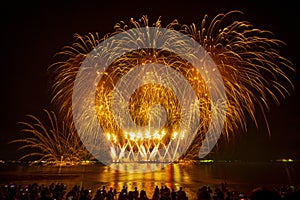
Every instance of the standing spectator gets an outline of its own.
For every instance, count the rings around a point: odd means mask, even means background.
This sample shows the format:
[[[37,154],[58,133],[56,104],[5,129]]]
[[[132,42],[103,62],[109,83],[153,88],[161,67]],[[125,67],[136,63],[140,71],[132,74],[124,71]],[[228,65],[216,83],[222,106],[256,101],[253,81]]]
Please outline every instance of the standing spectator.
[[[178,199],[179,200],[187,200],[188,199],[185,192],[182,188],[181,186],[178,192],[177,191]]]

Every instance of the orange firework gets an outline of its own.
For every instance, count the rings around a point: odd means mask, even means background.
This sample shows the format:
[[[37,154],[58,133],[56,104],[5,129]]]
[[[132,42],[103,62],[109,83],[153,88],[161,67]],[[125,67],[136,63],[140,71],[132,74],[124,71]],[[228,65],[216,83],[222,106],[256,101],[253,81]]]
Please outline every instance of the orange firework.
[[[98,122],[106,136],[104,144],[111,144],[111,159],[116,162],[125,161],[148,161],[151,156],[158,153],[158,149],[165,148],[169,152],[158,157],[162,159],[175,155],[179,146],[184,144],[170,145],[174,138],[185,137],[184,131],[179,132],[179,122],[182,117],[181,107],[172,90],[158,84],[149,84],[149,81],[134,92],[124,107],[128,107],[132,121],[138,126],[145,127],[150,126],[152,119],[161,120],[162,129],[152,129],[148,131],[126,131],[122,129],[111,108],[112,104],[117,101],[114,92],[120,80],[131,70],[140,65],[149,66],[148,64],[155,63],[167,66],[175,70],[183,76],[191,86],[197,98],[197,110],[201,116],[200,122],[190,146],[183,148],[187,150],[179,158],[191,160],[197,158],[201,145],[209,126],[212,114],[217,108],[212,105],[208,87],[200,72],[186,59],[173,52],[154,48],[146,48],[128,52],[114,60],[104,72],[96,87],[96,95],[92,100],[83,98],[80,102],[89,101],[95,101],[95,110]],[[233,11],[225,14],[219,14],[211,20],[205,15],[200,26],[194,24],[188,25],[180,24],[176,19],[164,28],[177,31],[191,38],[200,44],[212,59],[221,75],[226,96],[226,102],[220,100],[219,104],[225,105],[225,119],[222,134],[228,138],[239,128],[246,129],[246,119],[249,115],[257,126],[256,114],[257,110],[261,112],[267,124],[266,112],[269,108],[269,101],[273,100],[279,105],[279,96],[286,97],[293,85],[287,76],[288,71],[294,71],[292,63],[280,55],[279,48],[285,43],[273,37],[270,31],[255,28],[249,21],[238,21],[231,17],[242,12]],[[81,65],[91,52],[101,43],[111,37],[129,30],[144,27],[151,27],[162,28],[160,18],[151,25],[145,15],[138,21],[131,19],[129,23],[121,22],[114,26],[115,31],[102,37],[95,33],[82,36],[75,33],[75,43],[65,47],[56,55],[61,57],[61,61],[55,63],[48,68],[55,78],[52,86],[53,102],[57,109],[58,114],[76,134],[73,121],[72,102],[75,80]],[[132,156],[135,152],[139,152],[141,157],[137,160]],[[126,43],[128,39],[113,41],[117,44]],[[153,74],[161,74],[160,69],[154,69]],[[184,41],[176,41],[178,45],[182,44],[184,49]],[[156,106],[163,107],[165,115],[160,113],[161,109]],[[129,151],[128,155],[124,157],[124,151]],[[116,151],[114,146],[119,147],[120,151]],[[88,121],[84,126],[89,129]],[[133,41],[137,46],[140,41]],[[116,52],[120,46],[116,45]],[[176,77],[168,81],[174,81]],[[81,118],[87,118],[83,114]]]

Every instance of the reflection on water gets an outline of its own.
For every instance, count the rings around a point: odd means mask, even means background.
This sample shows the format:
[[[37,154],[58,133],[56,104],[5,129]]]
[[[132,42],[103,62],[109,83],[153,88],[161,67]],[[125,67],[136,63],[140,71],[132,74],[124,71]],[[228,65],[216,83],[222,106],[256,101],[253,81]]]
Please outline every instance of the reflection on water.
[[[192,199],[198,188],[204,185],[210,186],[214,188],[219,187],[222,182],[226,182],[231,190],[248,191],[255,187],[262,186],[289,184],[300,184],[300,163],[214,163],[212,164],[184,165],[178,164],[171,164],[167,165],[162,169],[154,172],[140,173],[129,173],[121,172],[105,166],[100,165],[55,167],[33,166],[32,167],[17,165],[10,165],[0,164],[0,184],[9,183],[27,184],[36,182],[48,185],[54,182],[61,182],[67,184],[69,190],[75,184],[90,189],[95,193],[97,189],[103,186],[116,188],[119,192],[123,186],[127,186],[130,191],[136,187],[143,189],[147,192],[148,197],[151,197],[155,186],[162,186],[166,185],[170,188],[177,190],[181,187],[186,191],[188,196]]]

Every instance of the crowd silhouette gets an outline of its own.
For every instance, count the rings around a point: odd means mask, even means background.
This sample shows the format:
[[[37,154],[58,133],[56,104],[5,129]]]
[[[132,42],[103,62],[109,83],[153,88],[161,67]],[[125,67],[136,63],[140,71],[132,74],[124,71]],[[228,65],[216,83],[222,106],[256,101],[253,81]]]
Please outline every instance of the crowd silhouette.
[[[39,185],[35,183],[28,185],[6,184],[1,185],[0,192],[0,200],[151,200],[188,200],[187,194],[182,187],[177,191],[173,188],[168,188],[165,184],[160,188],[157,186],[155,187],[151,198],[148,197],[145,190],[140,190],[136,187],[132,190],[130,190],[124,185],[120,192],[111,187],[108,190],[104,185],[93,194],[91,190],[75,185],[68,192],[66,184],[60,183],[55,184],[53,183],[48,186],[43,184]],[[243,193],[228,190],[226,183],[222,183],[220,187],[212,188],[208,186],[200,187],[192,199],[199,200],[300,200],[300,189],[290,185],[269,189],[261,187],[253,189],[248,195]]]

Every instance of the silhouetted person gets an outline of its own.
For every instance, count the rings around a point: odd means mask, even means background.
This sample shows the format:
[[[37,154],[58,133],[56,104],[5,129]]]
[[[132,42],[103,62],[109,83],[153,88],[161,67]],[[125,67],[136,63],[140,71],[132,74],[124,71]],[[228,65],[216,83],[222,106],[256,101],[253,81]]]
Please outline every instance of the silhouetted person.
[[[198,189],[197,196],[198,200],[210,200],[211,198],[210,192],[209,189],[205,186],[201,187],[203,188]]]
[[[171,200],[176,200],[176,198],[177,196],[175,191],[173,187],[172,189],[171,194]]]
[[[128,198],[127,187],[125,186],[123,186],[123,190],[122,188],[120,195],[119,193],[119,199],[118,197],[119,200],[126,199]]]
[[[129,191],[128,195],[128,199],[130,200],[134,200],[134,195],[133,191]]]
[[[145,191],[143,190],[141,190],[140,195],[140,200],[148,200],[148,198]]]
[[[112,187],[111,187],[109,191],[108,190],[107,194],[106,198],[107,196],[107,200],[113,200],[115,195]]]
[[[224,200],[224,193],[218,188],[216,188],[215,191],[216,196],[218,200]]]
[[[178,192],[177,191],[178,199],[179,200],[187,200],[188,199],[185,192],[182,188],[181,186]]]
[[[138,192],[137,187],[135,187],[133,193],[133,198],[136,199],[137,199],[139,195],[139,190]]]
[[[253,200],[280,200],[281,198],[278,193],[274,192],[264,188],[257,188],[253,190],[250,195],[250,199]]]
[[[159,190],[158,186],[156,186],[153,194],[152,200],[159,200],[160,196],[159,198]]]

